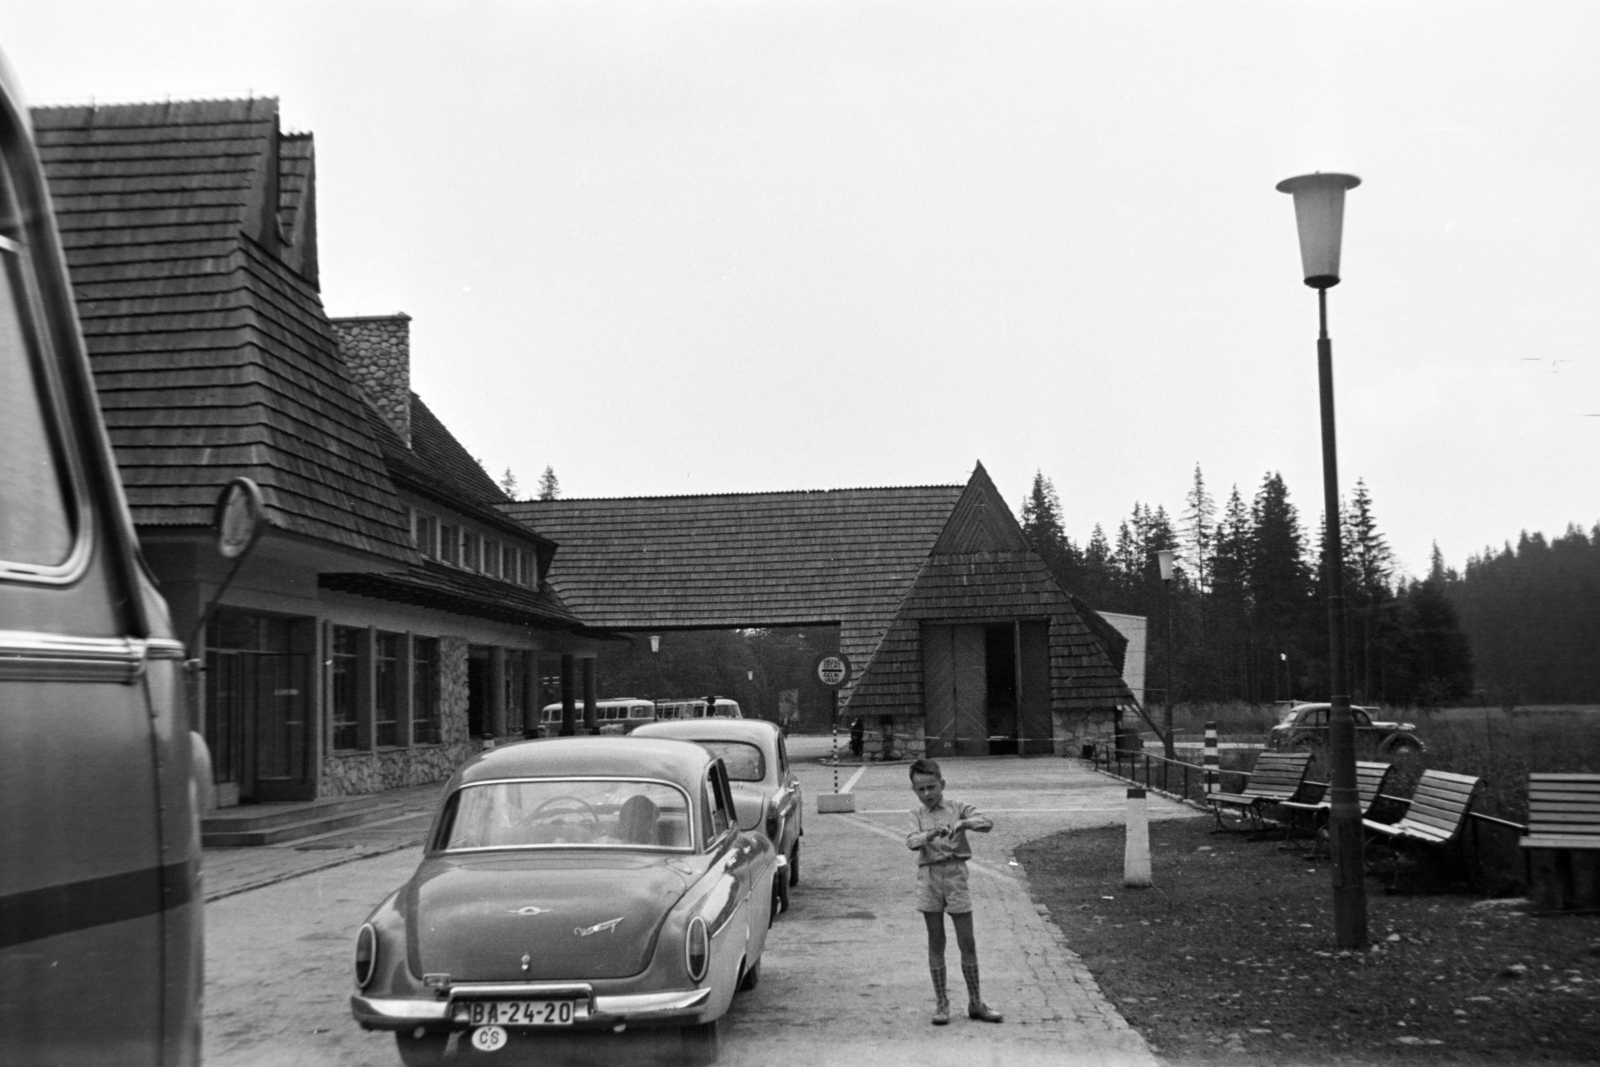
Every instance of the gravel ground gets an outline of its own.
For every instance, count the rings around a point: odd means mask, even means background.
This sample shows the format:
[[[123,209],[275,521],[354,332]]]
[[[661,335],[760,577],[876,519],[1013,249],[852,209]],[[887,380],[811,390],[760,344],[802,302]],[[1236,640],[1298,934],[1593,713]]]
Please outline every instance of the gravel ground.
[[[1155,888],[1133,891],[1122,887],[1124,837],[1120,827],[1063,832],[1017,848],[1036,904],[1043,905],[1109,997],[1164,1061],[1177,1064],[1490,1063],[1600,1063],[1600,915],[1530,916],[1521,901],[1486,901],[1465,893],[1385,894],[1382,881],[1368,879],[1369,951],[1334,951],[1329,862],[1282,849],[1279,843],[1213,833],[1209,817],[1153,823],[1150,828]]]

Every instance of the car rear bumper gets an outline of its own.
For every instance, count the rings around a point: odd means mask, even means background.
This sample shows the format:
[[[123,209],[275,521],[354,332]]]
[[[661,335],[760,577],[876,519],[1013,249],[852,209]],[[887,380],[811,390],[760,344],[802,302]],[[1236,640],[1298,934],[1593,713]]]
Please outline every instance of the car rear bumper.
[[[453,1020],[453,1003],[463,999],[489,999],[496,995],[508,999],[534,995],[514,988],[497,991],[484,987],[468,987],[469,993],[454,989],[449,998],[388,998],[351,995],[352,1016],[365,1029],[402,1030],[421,1026],[430,1029],[468,1029],[468,1024]],[[711,993],[710,987],[634,994],[589,994],[589,1014],[576,1027],[615,1026],[620,1024],[677,1020],[692,1021],[702,1014]]]

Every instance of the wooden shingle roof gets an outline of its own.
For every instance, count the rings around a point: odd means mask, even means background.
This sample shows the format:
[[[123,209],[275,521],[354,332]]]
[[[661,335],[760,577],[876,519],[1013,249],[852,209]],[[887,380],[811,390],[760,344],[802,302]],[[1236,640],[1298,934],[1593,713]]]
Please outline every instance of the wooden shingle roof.
[[[206,526],[221,485],[237,475],[251,476],[261,487],[273,527],[394,561],[414,562],[408,525],[365,415],[366,406],[343,368],[316,287],[309,136],[296,136],[283,154],[275,99],[35,109],[35,137],[46,169],[101,404],[136,523],[145,526]]]
[[[883,629],[896,610],[963,490],[960,485],[718,495],[534,501],[504,505],[504,511],[560,545],[548,577],[571,608],[594,625],[617,629],[723,628],[841,623],[848,629]]]

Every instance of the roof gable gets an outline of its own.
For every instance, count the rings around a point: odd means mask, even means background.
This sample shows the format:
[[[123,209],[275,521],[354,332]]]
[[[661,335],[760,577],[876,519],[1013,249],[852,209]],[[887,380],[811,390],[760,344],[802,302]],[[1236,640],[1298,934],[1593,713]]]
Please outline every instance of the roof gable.
[[[364,414],[365,406],[343,367],[316,288],[282,252],[278,111],[275,99],[37,109],[32,116],[53,198],[99,399],[135,520],[145,526],[205,526],[219,488],[236,475],[251,476],[263,489],[269,525],[320,541],[398,561],[416,560],[406,519]],[[298,219],[308,218],[313,194],[308,180],[288,193]],[[309,138],[289,154],[309,166]]]
[[[1028,552],[1030,547],[1019,525],[980,462],[977,466],[932,550],[937,553],[1006,552]]]

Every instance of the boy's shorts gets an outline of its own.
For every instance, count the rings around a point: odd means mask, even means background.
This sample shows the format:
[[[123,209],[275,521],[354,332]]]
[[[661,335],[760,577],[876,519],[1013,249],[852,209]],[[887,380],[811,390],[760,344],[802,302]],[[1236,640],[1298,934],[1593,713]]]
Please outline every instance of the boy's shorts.
[[[917,869],[916,910],[929,913],[948,912],[954,914],[970,913],[973,909],[969,893],[967,863],[961,860],[947,860],[935,864],[919,865]]]

